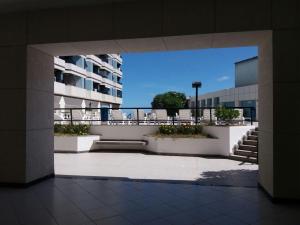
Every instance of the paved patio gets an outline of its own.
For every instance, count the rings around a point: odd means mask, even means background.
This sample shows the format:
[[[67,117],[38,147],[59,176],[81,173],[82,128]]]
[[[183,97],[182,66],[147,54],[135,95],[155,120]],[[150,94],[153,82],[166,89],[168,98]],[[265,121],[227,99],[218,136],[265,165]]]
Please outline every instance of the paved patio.
[[[194,157],[171,156],[151,155],[147,155],[140,153],[95,153],[69,154],[57,153],[55,156],[55,174],[60,175],[85,176],[105,177],[136,180],[156,180],[172,182],[191,182],[203,185],[219,185],[226,186],[253,187],[257,187],[257,180],[258,166],[255,164],[243,163],[236,161],[225,159]]]
[[[108,180],[53,178],[23,189],[19,188],[8,188],[0,187],[0,225],[7,225],[125,225],[297,225],[300,221],[300,205],[292,204],[293,205],[272,204],[268,198],[257,188],[213,186],[205,186],[189,184],[176,184],[152,182],[140,182]]]

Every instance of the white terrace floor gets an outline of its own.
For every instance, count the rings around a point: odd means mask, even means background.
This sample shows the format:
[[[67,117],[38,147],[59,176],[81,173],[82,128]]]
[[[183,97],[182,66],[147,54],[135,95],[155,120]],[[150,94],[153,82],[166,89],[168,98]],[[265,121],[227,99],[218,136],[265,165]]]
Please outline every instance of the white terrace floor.
[[[196,182],[203,185],[216,185],[248,187],[253,187],[257,185],[257,178],[258,166],[255,164],[249,164],[231,160],[225,159],[173,156],[148,155],[140,153],[93,153],[71,154],[57,153],[55,156],[55,171],[56,175],[91,176],[139,180],[152,180]]]

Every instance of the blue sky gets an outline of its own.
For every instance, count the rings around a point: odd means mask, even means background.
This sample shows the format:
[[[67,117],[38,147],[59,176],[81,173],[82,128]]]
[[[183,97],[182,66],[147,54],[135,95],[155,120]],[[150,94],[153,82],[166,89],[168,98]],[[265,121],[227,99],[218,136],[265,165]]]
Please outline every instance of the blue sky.
[[[156,94],[163,93],[169,91],[177,91],[185,93],[187,96],[194,95],[195,90],[191,88],[192,82],[198,80],[202,82],[201,94],[234,86],[234,63],[241,60],[246,59],[250,57],[257,56],[257,47],[245,47],[241,48],[232,48],[214,49],[196,50],[180,51],[141,53],[134,53],[122,54],[123,58],[123,107],[149,107],[153,98]]]

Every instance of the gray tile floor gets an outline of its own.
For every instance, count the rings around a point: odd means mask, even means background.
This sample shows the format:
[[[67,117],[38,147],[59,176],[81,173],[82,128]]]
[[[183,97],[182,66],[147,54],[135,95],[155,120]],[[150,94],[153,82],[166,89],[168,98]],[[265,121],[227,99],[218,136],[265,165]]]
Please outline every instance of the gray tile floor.
[[[144,182],[74,178],[53,178],[26,188],[0,188],[0,225],[90,225],[94,224],[107,225],[202,225],[293,225],[300,224],[300,205],[272,204],[262,191],[254,187],[240,187],[206,186],[190,184],[179,184],[151,182]]]

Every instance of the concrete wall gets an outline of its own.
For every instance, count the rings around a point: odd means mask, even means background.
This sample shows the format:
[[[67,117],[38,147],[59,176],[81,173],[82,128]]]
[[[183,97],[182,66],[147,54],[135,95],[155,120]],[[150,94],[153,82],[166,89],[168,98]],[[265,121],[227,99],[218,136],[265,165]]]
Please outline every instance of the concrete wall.
[[[143,140],[145,135],[153,134],[157,132],[159,126],[134,126],[136,125],[128,126],[109,126],[102,125],[98,126],[92,126],[90,130],[90,133],[94,135],[101,135],[101,139],[122,139],[139,140]]]
[[[300,199],[300,177],[299,173],[300,169],[300,152],[296,140],[299,140],[300,136],[300,120],[297,114],[298,114],[300,107],[300,103],[297,99],[299,98],[300,80],[300,71],[299,67],[300,59],[300,45],[299,41],[300,35],[300,29],[279,29],[274,31],[273,42],[273,68],[274,72],[273,81],[273,96],[274,100],[273,117],[273,156],[274,196],[278,196],[281,198],[296,198]]]
[[[255,126],[234,126],[230,127],[214,126],[206,126],[203,128],[203,132],[216,138],[212,139],[206,138],[201,139],[195,138],[186,139],[182,138],[175,139],[171,138],[158,138],[152,135],[158,131],[159,126],[125,126],[105,126],[101,125],[99,126],[92,126],[90,130],[91,134],[97,135],[101,135],[101,139],[110,139],[133,140],[148,140],[149,144],[146,148],[146,150],[160,153],[185,154],[214,155],[229,156],[233,151],[234,145],[236,145],[249,130],[255,128]],[[133,148],[133,145],[126,148],[122,145],[121,149],[141,149],[141,147]],[[106,145],[107,149],[112,148]]]
[[[55,136],[54,139],[54,148],[55,152],[68,152],[75,153],[86,152],[94,149],[95,145],[94,141],[98,141],[100,140],[100,136],[96,135],[89,135],[87,136]]]

